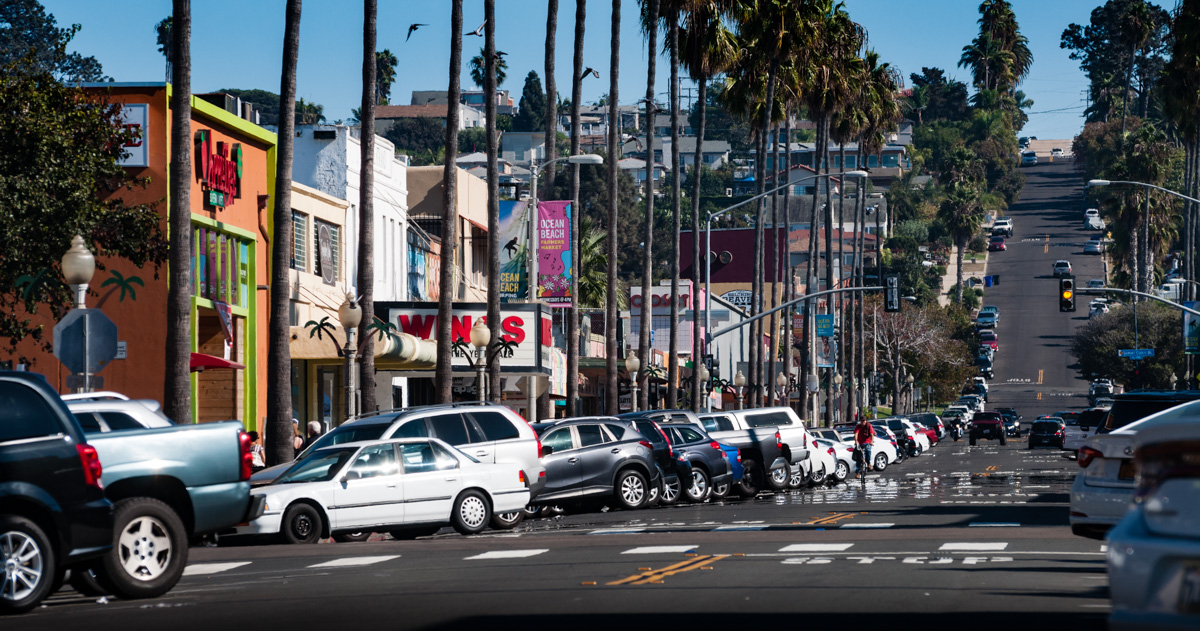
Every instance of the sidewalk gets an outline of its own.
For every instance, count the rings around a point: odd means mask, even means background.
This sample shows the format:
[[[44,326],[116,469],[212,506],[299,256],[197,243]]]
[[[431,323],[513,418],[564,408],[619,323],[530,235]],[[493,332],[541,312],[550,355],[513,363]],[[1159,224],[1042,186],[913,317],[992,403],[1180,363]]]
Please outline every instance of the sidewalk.
[[[946,273],[942,279],[943,290],[939,294],[938,303],[942,306],[948,306],[953,300],[950,291],[955,285],[957,278],[957,257],[952,249],[946,268]],[[967,279],[971,277],[980,278],[980,286],[982,286],[982,278],[986,273],[989,254],[985,249],[982,261],[973,263],[968,259],[964,257],[964,284],[968,283]],[[994,219],[983,226],[989,229]]]

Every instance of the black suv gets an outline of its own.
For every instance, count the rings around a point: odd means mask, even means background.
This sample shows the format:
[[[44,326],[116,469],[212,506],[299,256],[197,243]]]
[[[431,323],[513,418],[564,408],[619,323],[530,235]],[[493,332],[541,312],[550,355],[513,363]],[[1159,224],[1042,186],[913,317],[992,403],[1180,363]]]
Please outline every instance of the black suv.
[[[716,489],[720,488],[728,492],[732,478],[732,469],[725,452],[718,442],[712,439],[698,423],[686,421],[659,422],[659,426],[667,436],[674,451],[691,463],[692,484],[684,489],[684,498],[693,502],[703,502],[711,495],[717,495]]]
[[[670,505],[676,503],[682,496],[684,490],[683,485],[693,478],[691,462],[685,457],[675,451],[667,435],[658,424],[673,420],[684,421],[693,420],[689,412],[678,410],[655,410],[621,414],[617,418],[639,432],[652,444],[656,461],[660,469],[663,482],[661,492],[652,489],[651,505],[659,503]]]
[[[1200,390],[1139,390],[1114,396],[1114,402],[1103,422],[1097,429],[1097,434],[1106,434],[1153,414],[1189,402],[1200,400]]]
[[[23,372],[0,372],[0,549],[0,563],[6,572],[0,578],[0,612],[20,612],[30,610],[61,585],[66,569],[106,554],[113,546],[113,509],[101,486],[101,466],[96,450],[85,442],[84,433],[57,394],[40,376]]]

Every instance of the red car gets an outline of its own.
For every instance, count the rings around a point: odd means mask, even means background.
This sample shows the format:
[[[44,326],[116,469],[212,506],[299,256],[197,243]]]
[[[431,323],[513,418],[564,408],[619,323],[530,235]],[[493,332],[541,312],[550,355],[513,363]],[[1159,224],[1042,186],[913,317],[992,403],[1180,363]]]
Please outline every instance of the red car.
[[[980,332],[981,345],[989,346],[994,350],[998,350],[998,336],[993,330],[984,330]]]
[[[988,251],[1005,251],[1006,249],[1005,237],[997,235],[992,237],[991,238],[988,245]]]
[[[937,445],[939,441],[937,432],[922,425],[914,422],[914,424],[917,428],[918,433],[924,434],[929,440],[931,446]]]

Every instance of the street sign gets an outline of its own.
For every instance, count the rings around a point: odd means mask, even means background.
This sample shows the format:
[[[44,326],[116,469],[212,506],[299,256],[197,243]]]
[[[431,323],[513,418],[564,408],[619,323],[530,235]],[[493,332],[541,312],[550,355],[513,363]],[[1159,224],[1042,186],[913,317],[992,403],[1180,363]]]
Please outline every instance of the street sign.
[[[899,275],[895,274],[889,274],[884,276],[885,282],[885,295],[884,300],[886,312],[900,312],[900,300]]]
[[[1185,311],[1183,314],[1183,329],[1184,351],[1187,354],[1200,354],[1200,316]],[[1185,308],[1196,309],[1200,302],[1194,301],[1186,301],[1181,303]]]
[[[834,318],[833,314],[818,314],[814,316],[814,322],[816,329],[816,335],[819,337],[833,337],[833,330]]]
[[[95,373],[104,368],[117,354],[117,327],[102,311],[95,309],[73,309],[54,327],[53,334],[54,355],[73,373]]]
[[[1120,349],[1118,354],[1122,357],[1135,360],[1139,360],[1155,356],[1155,349]]]

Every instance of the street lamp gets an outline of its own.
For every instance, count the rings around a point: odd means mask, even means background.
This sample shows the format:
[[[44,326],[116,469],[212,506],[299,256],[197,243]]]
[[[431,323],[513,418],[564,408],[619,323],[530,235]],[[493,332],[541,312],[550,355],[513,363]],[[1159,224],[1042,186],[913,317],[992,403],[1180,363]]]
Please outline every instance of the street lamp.
[[[705,407],[707,410],[708,391],[709,381],[711,376],[709,371],[703,363],[700,363],[694,375],[696,382],[696,387],[700,389],[701,396],[706,402]]]
[[[342,326],[346,331],[346,343],[344,351],[346,360],[345,367],[345,384],[346,392],[345,396],[346,420],[353,418],[357,412],[356,355],[356,333],[362,318],[362,310],[356,302],[353,294],[347,292],[345,301],[338,309],[339,320]]]
[[[625,359],[625,367],[631,383],[631,411],[635,412],[638,411],[638,394],[637,375],[640,368],[640,362],[636,354],[630,352]]]
[[[913,395],[913,385],[915,380],[913,375],[909,374],[906,379],[910,393],[909,406],[909,412],[913,411],[912,407],[913,407],[912,397]]]
[[[837,394],[837,405],[834,409],[834,414],[835,422],[840,422],[840,416],[842,400],[842,386],[844,379],[840,373],[835,373],[832,380],[834,386],[834,390]]]
[[[737,208],[777,192],[798,183],[827,177],[864,178],[870,175],[865,171],[858,170],[841,173],[816,174],[793,182],[790,181],[784,184],[720,210],[707,216],[705,231],[705,294],[704,325],[706,336],[711,332],[711,234],[712,220]],[[814,230],[817,223],[813,220]],[[814,218],[817,210],[814,208]]]
[[[1177,385],[1178,379],[1176,373],[1171,373],[1170,378],[1171,390],[1177,390]]]
[[[580,154],[561,157],[538,164],[532,160],[530,164],[531,177],[530,188],[530,205],[531,211],[528,236],[529,240],[527,250],[529,254],[527,263],[528,269],[528,299],[534,301],[537,297],[537,249],[538,245],[537,234],[537,221],[538,203],[537,182],[539,174],[542,170],[556,163],[565,161],[571,164],[590,165],[597,165],[602,164],[604,160],[603,156],[596,154]],[[577,278],[577,267],[576,258],[572,257],[572,278]]]
[[[477,319],[471,329],[470,334],[470,341],[475,350],[476,387],[477,391],[477,400],[481,402],[485,400],[484,393],[485,388],[484,384],[485,356],[485,352],[490,340],[490,331],[485,324],[483,319]]]
[[[786,399],[786,395],[788,394],[787,387],[789,383],[788,377],[782,372],[778,372],[775,381],[780,399]]]
[[[74,293],[76,308],[85,308],[87,288],[95,272],[95,260],[92,252],[88,249],[82,236],[76,235],[72,238],[71,247],[62,255],[61,264],[65,282],[70,286]]]
[[[747,382],[746,378],[742,371],[739,369],[734,378],[733,383],[735,390],[737,409],[739,410],[743,409],[743,392]]]

